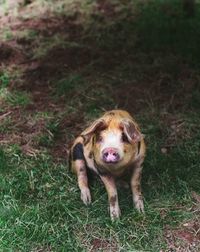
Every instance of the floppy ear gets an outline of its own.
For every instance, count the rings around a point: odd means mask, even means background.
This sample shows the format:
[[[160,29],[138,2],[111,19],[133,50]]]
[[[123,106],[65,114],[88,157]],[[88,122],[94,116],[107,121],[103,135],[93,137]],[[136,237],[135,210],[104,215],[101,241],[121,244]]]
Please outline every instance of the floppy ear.
[[[88,143],[92,136],[96,133],[106,128],[107,127],[106,123],[103,119],[99,118],[101,119],[98,119],[91,124],[85,131],[83,131],[81,135],[84,139],[84,144]]]
[[[129,141],[129,142],[134,143],[140,142],[142,140],[143,136],[140,132],[137,125],[132,121],[130,120],[124,120],[121,124],[121,126],[123,130],[124,133]]]

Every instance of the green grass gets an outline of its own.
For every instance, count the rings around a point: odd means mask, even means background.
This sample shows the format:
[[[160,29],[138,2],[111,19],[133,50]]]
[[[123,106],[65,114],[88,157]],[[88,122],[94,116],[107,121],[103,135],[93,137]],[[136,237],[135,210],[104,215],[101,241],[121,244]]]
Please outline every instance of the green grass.
[[[54,142],[56,138],[60,136],[59,120],[54,119],[54,120],[47,122],[49,121],[47,121],[45,129],[46,133],[41,134],[38,140],[39,141],[39,145],[49,147],[54,145]]]
[[[14,80],[20,82],[21,80],[20,72],[16,70],[10,71],[12,70],[7,71],[5,70],[1,72],[0,73],[0,99],[1,103],[3,101],[8,104],[12,106],[25,106],[30,103],[31,99],[30,100],[30,95],[24,91],[12,90],[9,89],[9,88],[11,84]]]
[[[8,87],[8,86],[10,82],[10,78],[8,74],[9,73],[3,72],[1,73],[0,74],[0,89],[2,89]]]
[[[194,205],[191,196],[191,191],[200,192],[199,181],[199,168],[198,157],[200,134],[196,133],[191,139],[180,144],[172,149],[170,153],[166,155],[161,153],[162,141],[155,140],[155,132],[150,129],[143,127],[148,137],[148,154],[144,166],[143,183],[146,211],[145,215],[138,214],[134,208],[129,190],[119,190],[119,196],[122,216],[119,221],[112,223],[107,210],[107,195],[102,185],[98,182],[93,183],[91,190],[93,201],[92,205],[88,207],[84,206],[80,199],[80,195],[75,178],[69,171],[66,162],[59,164],[54,163],[47,153],[42,153],[35,158],[29,158],[23,155],[17,146],[11,146],[0,150],[0,168],[2,175],[0,180],[1,196],[1,217],[0,225],[3,238],[0,245],[1,250],[12,250],[29,251],[35,249],[49,249],[55,251],[87,251],[97,243],[103,246],[112,247],[120,251],[158,251],[167,247],[163,239],[163,231],[167,224],[174,228],[195,217],[189,210]],[[154,130],[158,129],[160,125],[154,125]],[[51,130],[56,127],[50,125]]]
[[[4,89],[0,90],[0,101],[3,100],[9,105],[12,106],[25,106],[29,104],[31,100],[29,95],[25,92],[19,91],[12,90],[14,91],[10,91],[7,89]]]
[[[49,51],[55,47],[65,47],[65,41],[63,37],[61,36],[55,35],[48,38],[44,38],[40,40],[38,38],[38,42],[37,46],[33,52],[33,58],[38,59],[36,58],[41,58],[47,55]]]
[[[153,51],[172,52],[180,55],[188,60],[192,63],[199,64],[199,57],[200,53],[198,45],[200,41],[199,40],[199,32],[200,24],[199,20],[200,12],[198,4],[195,9],[195,14],[192,18],[187,18],[183,10],[181,1],[175,1],[169,0],[167,1],[150,1],[148,4],[144,4],[141,9],[141,13],[140,17],[137,21],[136,27],[137,27],[139,47],[146,52],[149,51]]]
[[[77,88],[80,89],[82,85],[83,87],[84,85],[84,80],[81,76],[77,74],[74,74],[68,77],[69,78],[64,78],[60,80],[57,84],[57,93],[59,96],[64,95],[66,95],[70,93],[70,92],[74,92]]]
[[[38,34],[37,30],[31,29],[25,29],[27,30],[19,31],[17,32],[16,37],[17,39],[22,41],[22,40],[27,42],[30,41],[30,42],[35,39],[37,39],[35,38],[39,35]]]
[[[4,119],[1,123],[0,128],[0,133],[7,133],[11,127],[11,125],[13,125],[11,120],[9,116],[8,116],[5,118]]]
[[[10,92],[10,93],[6,98],[6,103],[7,101],[10,105],[15,106],[25,106],[30,103],[30,99],[29,95],[25,92],[13,91],[15,92]]]
[[[200,147],[199,118],[200,98],[199,79],[199,2],[194,17],[187,18],[181,8],[179,1],[117,1],[113,0],[104,5],[99,1],[58,1],[36,0],[22,8],[19,4],[13,14],[13,19],[18,18],[18,26],[8,23],[0,33],[1,38],[23,54],[18,63],[14,50],[11,62],[5,57],[0,68],[0,239],[0,251],[133,251],[169,251],[173,248],[188,249],[188,243],[176,235],[174,231],[181,230],[188,234],[186,227],[194,222],[199,227],[198,204],[192,195],[192,191],[200,195],[200,182],[199,151]],[[103,185],[97,180],[91,182],[92,204],[87,207],[82,203],[76,179],[69,169],[67,159],[67,149],[74,138],[88,123],[104,111],[120,107],[125,108],[134,114],[141,127],[147,146],[147,154],[144,164],[142,183],[145,205],[145,215],[137,213],[133,205],[130,189],[119,189],[119,200],[122,217],[113,223],[109,218],[107,194]],[[169,231],[174,235],[173,240],[165,234]],[[0,1],[0,9],[5,8],[5,1]],[[40,26],[44,17],[46,28]],[[194,228],[191,232],[194,237],[197,232]],[[64,55],[57,54],[57,50],[63,52]],[[59,26],[62,19],[64,28]]]

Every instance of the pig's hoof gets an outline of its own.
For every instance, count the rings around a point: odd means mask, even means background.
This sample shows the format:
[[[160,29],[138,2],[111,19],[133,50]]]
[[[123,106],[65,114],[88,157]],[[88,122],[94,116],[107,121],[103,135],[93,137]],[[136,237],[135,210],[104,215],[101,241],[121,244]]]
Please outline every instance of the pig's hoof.
[[[135,206],[138,211],[138,212],[143,213],[144,213],[144,206],[143,199],[140,198],[142,197],[138,197],[134,199]]]
[[[118,207],[110,207],[110,216],[112,221],[119,219],[119,218],[121,214],[120,208]]]
[[[85,187],[86,188],[82,188],[81,191],[81,198],[82,200],[85,205],[89,205],[91,202],[91,196],[89,188]]]
[[[135,206],[138,211],[138,212],[143,213],[144,213],[144,205],[143,200],[137,200],[139,201],[135,202]]]

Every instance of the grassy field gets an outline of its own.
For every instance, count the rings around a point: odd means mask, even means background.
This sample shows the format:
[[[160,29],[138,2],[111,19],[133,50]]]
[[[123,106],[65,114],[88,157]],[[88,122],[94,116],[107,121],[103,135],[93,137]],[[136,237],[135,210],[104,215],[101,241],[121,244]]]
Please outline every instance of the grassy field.
[[[96,1],[66,0],[52,1],[40,0],[30,1],[0,1],[0,174],[0,251],[84,251],[93,252],[98,251],[113,252],[118,251],[187,252],[200,251],[200,117],[200,6],[197,0],[194,17],[189,17],[185,14],[179,1],[156,1],[100,0]],[[98,180],[91,183],[92,203],[89,207],[83,206],[75,177],[70,172],[67,160],[68,147],[88,122],[107,109],[120,108],[126,109],[135,116],[141,127],[147,143],[147,155],[144,165],[142,184],[145,201],[145,215],[137,213],[133,206],[131,192],[127,189],[119,189],[119,200],[122,212],[120,220],[111,223],[108,211],[107,195],[103,186]]]

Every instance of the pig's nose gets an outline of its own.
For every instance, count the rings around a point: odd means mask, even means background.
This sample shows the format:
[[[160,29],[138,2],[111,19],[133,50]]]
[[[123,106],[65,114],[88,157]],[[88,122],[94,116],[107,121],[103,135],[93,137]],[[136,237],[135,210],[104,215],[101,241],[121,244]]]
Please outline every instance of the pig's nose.
[[[120,157],[118,152],[117,149],[113,148],[106,148],[105,150],[104,148],[103,155],[103,161],[107,163],[115,163],[119,161]]]

